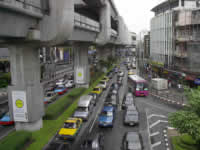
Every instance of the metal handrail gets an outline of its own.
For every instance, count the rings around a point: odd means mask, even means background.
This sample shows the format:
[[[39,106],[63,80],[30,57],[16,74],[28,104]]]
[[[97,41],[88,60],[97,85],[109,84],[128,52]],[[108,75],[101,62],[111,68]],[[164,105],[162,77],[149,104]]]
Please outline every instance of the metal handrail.
[[[28,3],[24,1],[18,0],[14,0],[21,3],[25,5],[26,6],[30,6],[37,9],[44,11],[45,10],[40,7],[34,5],[30,3]]]

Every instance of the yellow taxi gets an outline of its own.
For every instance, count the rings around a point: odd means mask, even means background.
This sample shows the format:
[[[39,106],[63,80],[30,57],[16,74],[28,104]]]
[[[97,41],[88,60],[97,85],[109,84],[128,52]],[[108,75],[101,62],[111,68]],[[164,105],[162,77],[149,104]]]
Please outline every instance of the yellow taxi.
[[[133,70],[129,70],[128,75],[135,75],[135,72]]]
[[[82,124],[82,119],[78,118],[68,118],[65,122],[63,128],[62,127],[58,133],[60,139],[65,140],[74,140],[79,132],[81,128]]]
[[[109,80],[110,79],[106,76],[103,76],[105,77],[101,80],[104,81],[108,82]]]
[[[102,87],[98,86],[97,86],[93,89],[92,93],[96,93],[94,94],[100,95],[101,94],[103,90]]]

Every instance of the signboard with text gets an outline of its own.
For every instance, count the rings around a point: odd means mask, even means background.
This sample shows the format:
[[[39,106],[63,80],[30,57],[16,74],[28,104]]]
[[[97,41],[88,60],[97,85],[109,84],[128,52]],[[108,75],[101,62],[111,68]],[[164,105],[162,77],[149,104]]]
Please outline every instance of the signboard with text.
[[[27,109],[26,93],[25,91],[12,91],[12,95],[13,111],[13,115],[14,121],[19,122],[28,122]]]

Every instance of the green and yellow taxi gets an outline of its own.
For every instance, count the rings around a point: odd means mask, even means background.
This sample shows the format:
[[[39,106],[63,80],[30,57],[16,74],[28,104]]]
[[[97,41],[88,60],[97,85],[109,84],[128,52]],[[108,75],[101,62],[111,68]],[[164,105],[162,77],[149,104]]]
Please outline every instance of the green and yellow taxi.
[[[58,134],[60,139],[63,140],[74,140],[78,134],[81,128],[83,122],[82,119],[78,118],[69,118],[64,122],[64,126],[59,130]]]
[[[101,86],[97,86],[93,89],[92,93],[96,93],[94,94],[100,95],[103,91],[102,87]]]

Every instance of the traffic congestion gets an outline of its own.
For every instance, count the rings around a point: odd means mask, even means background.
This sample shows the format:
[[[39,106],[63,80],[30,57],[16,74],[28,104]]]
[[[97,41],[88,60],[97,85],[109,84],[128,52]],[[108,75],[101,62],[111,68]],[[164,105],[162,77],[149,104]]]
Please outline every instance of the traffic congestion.
[[[128,74],[127,65],[122,63],[115,67],[109,72],[104,76],[97,86],[96,85],[90,94],[81,96],[77,104],[77,108],[72,116],[66,119],[63,126],[46,146],[45,149],[48,150],[52,150],[59,146],[61,150],[62,149],[85,150],[103,150],[110,149],[110,144],[106,144],[107,133],[111,132],[117,128],[118,128],[119,124],[118,120],[121,118],[120,127],[122,123],[123,130],[126,131],[117,138],[121,138],[120,144],[117,149],[130,150],[143,150],[143,144],[141,136],[139,132],[139,113],[136,104],[135,96],[130,87],[129,89],[127,85],[128,79]],[[136,70],[132,68],[135,75]],[[117,137],[109,137],[113,139]]]

